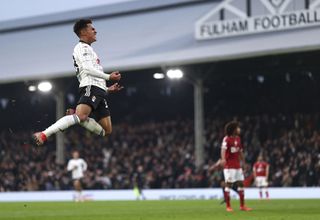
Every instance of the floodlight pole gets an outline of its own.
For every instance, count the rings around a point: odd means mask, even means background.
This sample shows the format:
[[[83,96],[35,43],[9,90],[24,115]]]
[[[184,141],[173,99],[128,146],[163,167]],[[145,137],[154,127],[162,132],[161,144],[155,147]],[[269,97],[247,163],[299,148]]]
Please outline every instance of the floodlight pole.
[[[194,126],[195,148],[195,162],[196,168],[197,170],[201,170],[204,164],[204,110],[204,106],[203,101],[204,91],[203,86],[204,78],[202,77],[191,77],[190,75],[187,77],[183,77],[184,80],[192,85],[194,90]],[[161,66],[162,69],[164,72],[168,69],[164,66]]]
[[[203,79],[199,78],[198,78],[193,81],[194,93],[194,123],[195,145],[195,164],[197,169],[201,169],[204,163],[204,117],[203,96]]]
[[[58,132],[57,134],[56,132],[56,163],[61,164],[63,164],[65,159],[64,154],[64,135],[62,132]],[[65,105],[64,100],[64,93],[62,90],[58,90],[55,95],[56,107],[56,120],[57,120],[64,116]]]

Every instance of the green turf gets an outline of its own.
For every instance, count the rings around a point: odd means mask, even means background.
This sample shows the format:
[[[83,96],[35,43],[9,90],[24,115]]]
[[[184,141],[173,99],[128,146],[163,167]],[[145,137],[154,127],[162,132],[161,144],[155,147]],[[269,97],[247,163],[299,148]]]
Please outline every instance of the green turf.
[[[251,200],[246,203],[255,210],[247,213],[238,210],[238,201],[233,201],[232,205],[235,210],[233,213],[226,213],[224,205],[220,205],[218,200],[211,200],[209,201],[136,201],[124,202],[120,201],[114,202],[90,202],[80,203],[66,202],[46,203],[48,202],[36,203],[32,202],[28,203],[0,203],[0,220],[15,219],[38,220],[121,220],[162,220],[166,219],[179,220],[215,219],[250,220],[248,219],[263,220],[320,220],[320,200],[279,200],[261,201]]]

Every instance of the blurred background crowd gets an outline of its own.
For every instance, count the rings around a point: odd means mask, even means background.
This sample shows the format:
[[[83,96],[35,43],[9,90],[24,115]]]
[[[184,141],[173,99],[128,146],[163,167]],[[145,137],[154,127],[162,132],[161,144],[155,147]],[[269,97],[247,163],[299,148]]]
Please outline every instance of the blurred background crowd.
[[[284,114],[271,115],[265,114],[252,116],[207,118],[205,124],[205,138],[206,162],[201,170],[195,169],[194,152],[193,121],[189,119],[181,119],[156,122],[145,122],[140,124],[130,125],[126,123],[120,123],[114,126],[114,133],[108,138],[103,138],[92,135],[80,128],[74,128],[65,133],[66,137],[66,156],[70,159],[72,149],[78,149],[81,155],[87,162],[89,166],[82,183],[85,189],[125,189],[132,188],[134,183],[133,178],[135,173],[140,172],[144,188],[183,188],[206,187],[219,187],[222,180],[221,171],[208,172],[208,167],[219,159],[221,142],[224,135],[223,127],[226,122],[232,119],[240,120],[242,129],[242,139],[245,149],[246,161],[244,165],[245,175],[250,185],[252,178],[252,166],[259,154],[263,154],[266,161],[270,163],[270,171],[269,182],[270,186],[320,186],[320,126],[320,114]],[[66,170],[66,164],[56,164],[54,142],[41,148],[34,148],[27,143],[30,133],[3,131],[0,135],[0,191],[60,190],[72,189],[71,176]],[[139,165],[143,169],[138,170]]]

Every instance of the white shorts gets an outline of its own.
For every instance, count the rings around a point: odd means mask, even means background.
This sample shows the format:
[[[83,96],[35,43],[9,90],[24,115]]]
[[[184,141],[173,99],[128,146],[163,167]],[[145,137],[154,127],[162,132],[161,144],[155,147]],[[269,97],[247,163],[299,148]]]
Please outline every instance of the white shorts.
[[[239,181],[244,181],[244,178],[243,171],[240,167],[240,169],[225,169],[223,170],[224,174],[224,176],[225,182],[232,183]]]
[[[255,183],[257,187],[267,187],[268,185],[268,183],[266,177],[262,176],[257,176],[255,179]]]

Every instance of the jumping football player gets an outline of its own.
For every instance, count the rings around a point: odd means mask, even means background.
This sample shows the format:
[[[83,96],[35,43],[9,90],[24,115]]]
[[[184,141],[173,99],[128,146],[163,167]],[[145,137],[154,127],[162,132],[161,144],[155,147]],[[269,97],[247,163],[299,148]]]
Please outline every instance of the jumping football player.
[[[112,126],[110,114],[107,101],[107,97],[108,93],[112,93],[120,91],[123,87],[116,83],[108,88],[105,81],[119,81],[121,78],[121,74],[117,71],[110,74],[104,73],[98,57],[91,46],[92,43],[96,41],[96,36],[97,32],[94,27],[91,20],[80,19],[75,23],[73,29],[75,33],[79,38],[79,43],[75,46],[73,54],[74,65],[79,83],[80,98],[74,114],[65,116],[43,131],[33,134],[33,139],[36,145],[40,146],[46,142],[49,137],[59,131],[63,131],[76,124],[79,124],[90,131],[98,135],[103,136],[111,134],[112,130]],[[95,119],[88,117],[92,115]]]
[[[244,189],[243,184],[244,178],[243,171],[241,167],[241,162],[245,163],[244,162],[243,147],[241,143],[240,134],[240,126],[238,122],[232,121],[227,123],[225,127],[225,131],[226,135],[223,140],[221,150],[221,163],[224,167],[224,177],[226,186],[224,191],[225,195],[226,205],[226,209],[229,213],[233,211],[230,204],[230,190],[233,184],[236,184],[238,193],[240,198],[240,210],[244,211],[248,211],[253,210],[245,206],[244,199]]]
[[[263,160],[263,156],[261,155],[260,155],[257,160],[253,167],[253,173],[255,180],[256,187],[260,188],[259,189],[259,196],[261,200],[263,197],[263,188],[265,192],[266,199],[269,199],[268,184],[269,168],[269,164]]]

